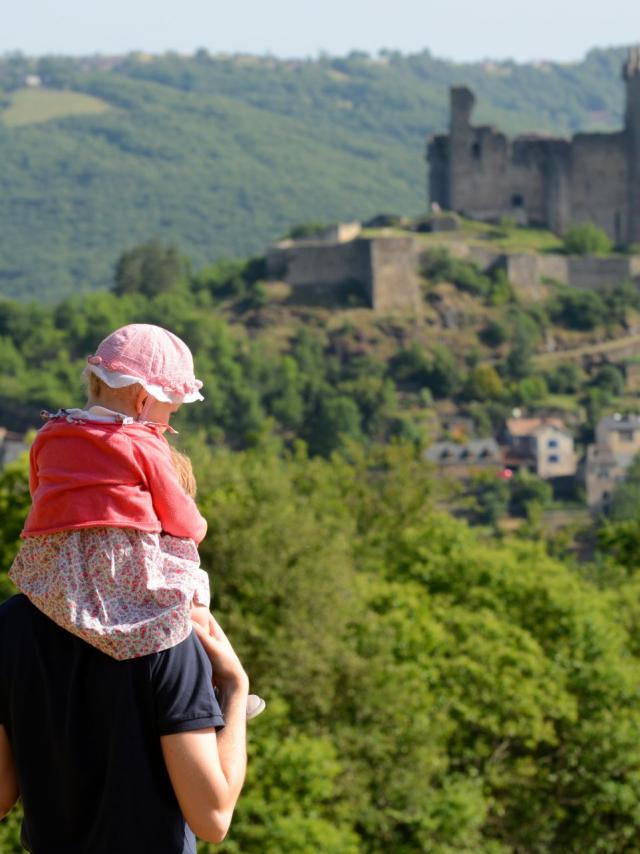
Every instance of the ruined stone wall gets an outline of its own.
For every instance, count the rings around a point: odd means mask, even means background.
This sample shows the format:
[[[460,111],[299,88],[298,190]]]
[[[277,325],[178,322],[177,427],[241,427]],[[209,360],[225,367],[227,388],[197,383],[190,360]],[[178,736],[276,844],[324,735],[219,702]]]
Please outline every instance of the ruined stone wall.
[[[544,287],[543,277],[553,278],[557,281],[567,281],[559,276],[549,276],[541,271],[540,257],[531,253],[521,253],[507,256],[505,262],[507,277],[520,296],[527,300],[534,301],[543,301],[548,295],[548,288]],[[561,275],[566,273],[566,264],[564,270],[555,270]]]
[[[568,263],[568,281],[570,285],[583,289],[596,290],[603,290],[610,286],[618,284],[624,281],[633,279],[636,274],[634,270],[636,265],[628,258],[616,258],[578,257],[572,256],[567,259]]]
[[[571,149],[570,192],[572,223],[592,222],[605,231],[617,245],[626,242],[628,227],[627,194],[628,178],[625,133],[611,134],[578,134],[573,138]]]
[[[462,243],[451,247],[451,253],[455,256],[475,263],[484,273],[498,266],[503,266],[509,280],[520,295],[529,300],[540,300],[546,298],[548,291],[544,286],[547,279],[577,288],[602,291],[608,287],[626,281],[635,281],[640,288],[640,255],[625,257],[568,256],[559,254],[538,254],[530,252],[504,254],[477,246],[469,246]]]
[[[288,245],[279,245],[268,250],[266,258],[267,274],[270,278],[281,279],[296,287],[337,286],[352,281],[358,281],[367,287],[370,280],[370,254],[367,240],[355,240],[348,243],[334,243],[294,242]]]
[[[551,254],[547,255],[536,255],[540,280],[546,279],[565,284],[570,284],[570,277],[568,260],[568,256],[557,254]]]
[[[417,271],[418,261],[413,237],[392,238],[357,239],[347,243],[336,243],[290,242],[272,247],[267,251],[266,261],[268,278],[284,280],[297,290],[310,292],[320,289],[331,290],[347,283],[359,283],[366,293],[370,306],[378,311],[405,310],[417,311],[421,303]]]
[[[509,144],[509,163],[506,177],[505,200],[510,211],[522,213],[519,219],[522,223],[544,223],[546,219],[545,173],[546,155],[544,140],[520,138]],[[495,176],[498,181],[500,176]]]
[[[450,168],[449,137],[445,135],[438,135],[431,138],[427,148],[427,160],[429,164],[428,198],[430,203],[438,203],[444,211],[452,208],[449,188],[450,178],[449,174]]]
[[[570,186],[571,164],[571,143],[566,140],[547,140],[545,144],[544,186],[545,208],[543,223],[550,229],[558,234],[565,234],[571,223],[571,209]]]
[[[452,209],[480,219],[494,220],[504,215],[514,216],[521,224],[547,222],[551,207],[560,201],[548,190],[549,158],[552,145],[561,146],[563,142],[530,137],[520,137],[512,142],[503,134],[488,126],[472,126],[470,120],[475,98],[469,90],[463,87],[451,89],[451,130],[447,145],[447,137],[435,137],[430,146],[428,158],[435,172],[430,180],[431,191],[438,194],[436,200],[446,199]],[[448,165],[449,177],[448,188],[443,187],[444,163]],[[550,214],[560,219],[554,208]]]
[[[528,136],[510,140],[492,127],[471,125],[475,97],[468,87],[454,87],[451,91],[450,134],[433,137],[427,152],[432,171],[430,178],[431,198],[446,207],[481,220],[494,220],[507,213],[521,223],[543,224],[562,235],[573,224],[591,222],[603,229],[616,245],[640,242],[640,47],[632,49],[623,70],[626,87],[625,130],[611,134],[577,134],[571,141]]]
[[[413,238],[381,238],[370,241],[371,263],[371,304],[374,309],[380,311],[403,310],[418,311],[421,306],[421,295],[418,282],[417,269],[417,254]]]
[[[509,164],[509,155],[507,138],[502,134],[493,132],[489,127],[468,127],[460,130],[451,142],[452,207],[463,214],[472,214],[480,219],[495,219],[510,210],[509,193],[504,180]]]

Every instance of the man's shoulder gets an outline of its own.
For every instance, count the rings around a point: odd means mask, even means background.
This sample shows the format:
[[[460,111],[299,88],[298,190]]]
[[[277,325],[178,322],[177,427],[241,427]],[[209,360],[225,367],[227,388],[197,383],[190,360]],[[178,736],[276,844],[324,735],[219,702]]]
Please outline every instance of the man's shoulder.
[[[0,621],[11,621],[17,619],[27,619],[33,616],[33,612],[37,612],[37,610],[23,593],[19,593],[0,604]]]
[[[38,634],[52,639],[59,636],[70,645],[77,646],[85,655],[93,653],[98,657],[109,658],[84,641],[61,628],[36,607],[24,594],[19,593],[0,604],[0,631],[8,638],[16,639],[26,633],[32,636],[34,629],[39,628]],[[187,638],[177,645],[159,652],[152,653],[140,659],[128,659],[129,666],[135,662],[137,667],[142,664],[150,666],[152,671],[167,676],[174,673],[193,674],[194,670],[207,672],[210,679],[211,665],[193,631]]]

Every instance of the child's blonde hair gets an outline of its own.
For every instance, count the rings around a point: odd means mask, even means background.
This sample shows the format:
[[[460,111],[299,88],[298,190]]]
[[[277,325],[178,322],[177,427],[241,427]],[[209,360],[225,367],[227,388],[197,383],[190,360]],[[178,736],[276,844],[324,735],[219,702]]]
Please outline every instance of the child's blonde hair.
[[[178,478],[180,484],[184,490],[190,497],[195,499],[197,491],[197,485],[190,458],[185,454],[177,450],[171,445],[171,453],[174,465]]]
[[[103,391],[107,389],[111,396],[116,396],[121,400],[130,402],[135,399],[142,387],[139,383],[134,383],[118,388],[114,388],[110,386],[92,372],[88,372],[84,375],[88,393],[93,400],[100,400],[103,395]]]

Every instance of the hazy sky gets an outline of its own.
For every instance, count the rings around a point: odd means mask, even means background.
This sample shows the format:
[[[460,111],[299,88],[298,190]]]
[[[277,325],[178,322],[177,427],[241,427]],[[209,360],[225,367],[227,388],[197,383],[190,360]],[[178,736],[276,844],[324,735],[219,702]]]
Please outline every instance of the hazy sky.
[[[462,61],[485,58],[548,59],[563,61],[580,59],[591,46],[624,45],[640,41],[640,0],[464,0],[313,0],[163,0],[4,0],[0,28],[0,53],[18,50],[28,54],[61,53],[72,54],[121,53],[133,50],[160,52],[170,49],[188,53],[202,46],[213,52],[273,53],[279,56],[315,56],[321,51],[341,55],[357,48],[371,53],[385,47],[411,53],[428,47],[433,54]]]

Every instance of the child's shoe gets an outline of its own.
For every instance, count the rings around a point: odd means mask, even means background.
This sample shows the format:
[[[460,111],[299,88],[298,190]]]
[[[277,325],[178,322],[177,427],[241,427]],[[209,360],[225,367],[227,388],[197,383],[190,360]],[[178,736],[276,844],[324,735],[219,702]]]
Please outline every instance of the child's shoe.
[[[257,717],[266,707],[266,702],[260,696],[253,694],[248,694],[246,715],[247,720]]]

